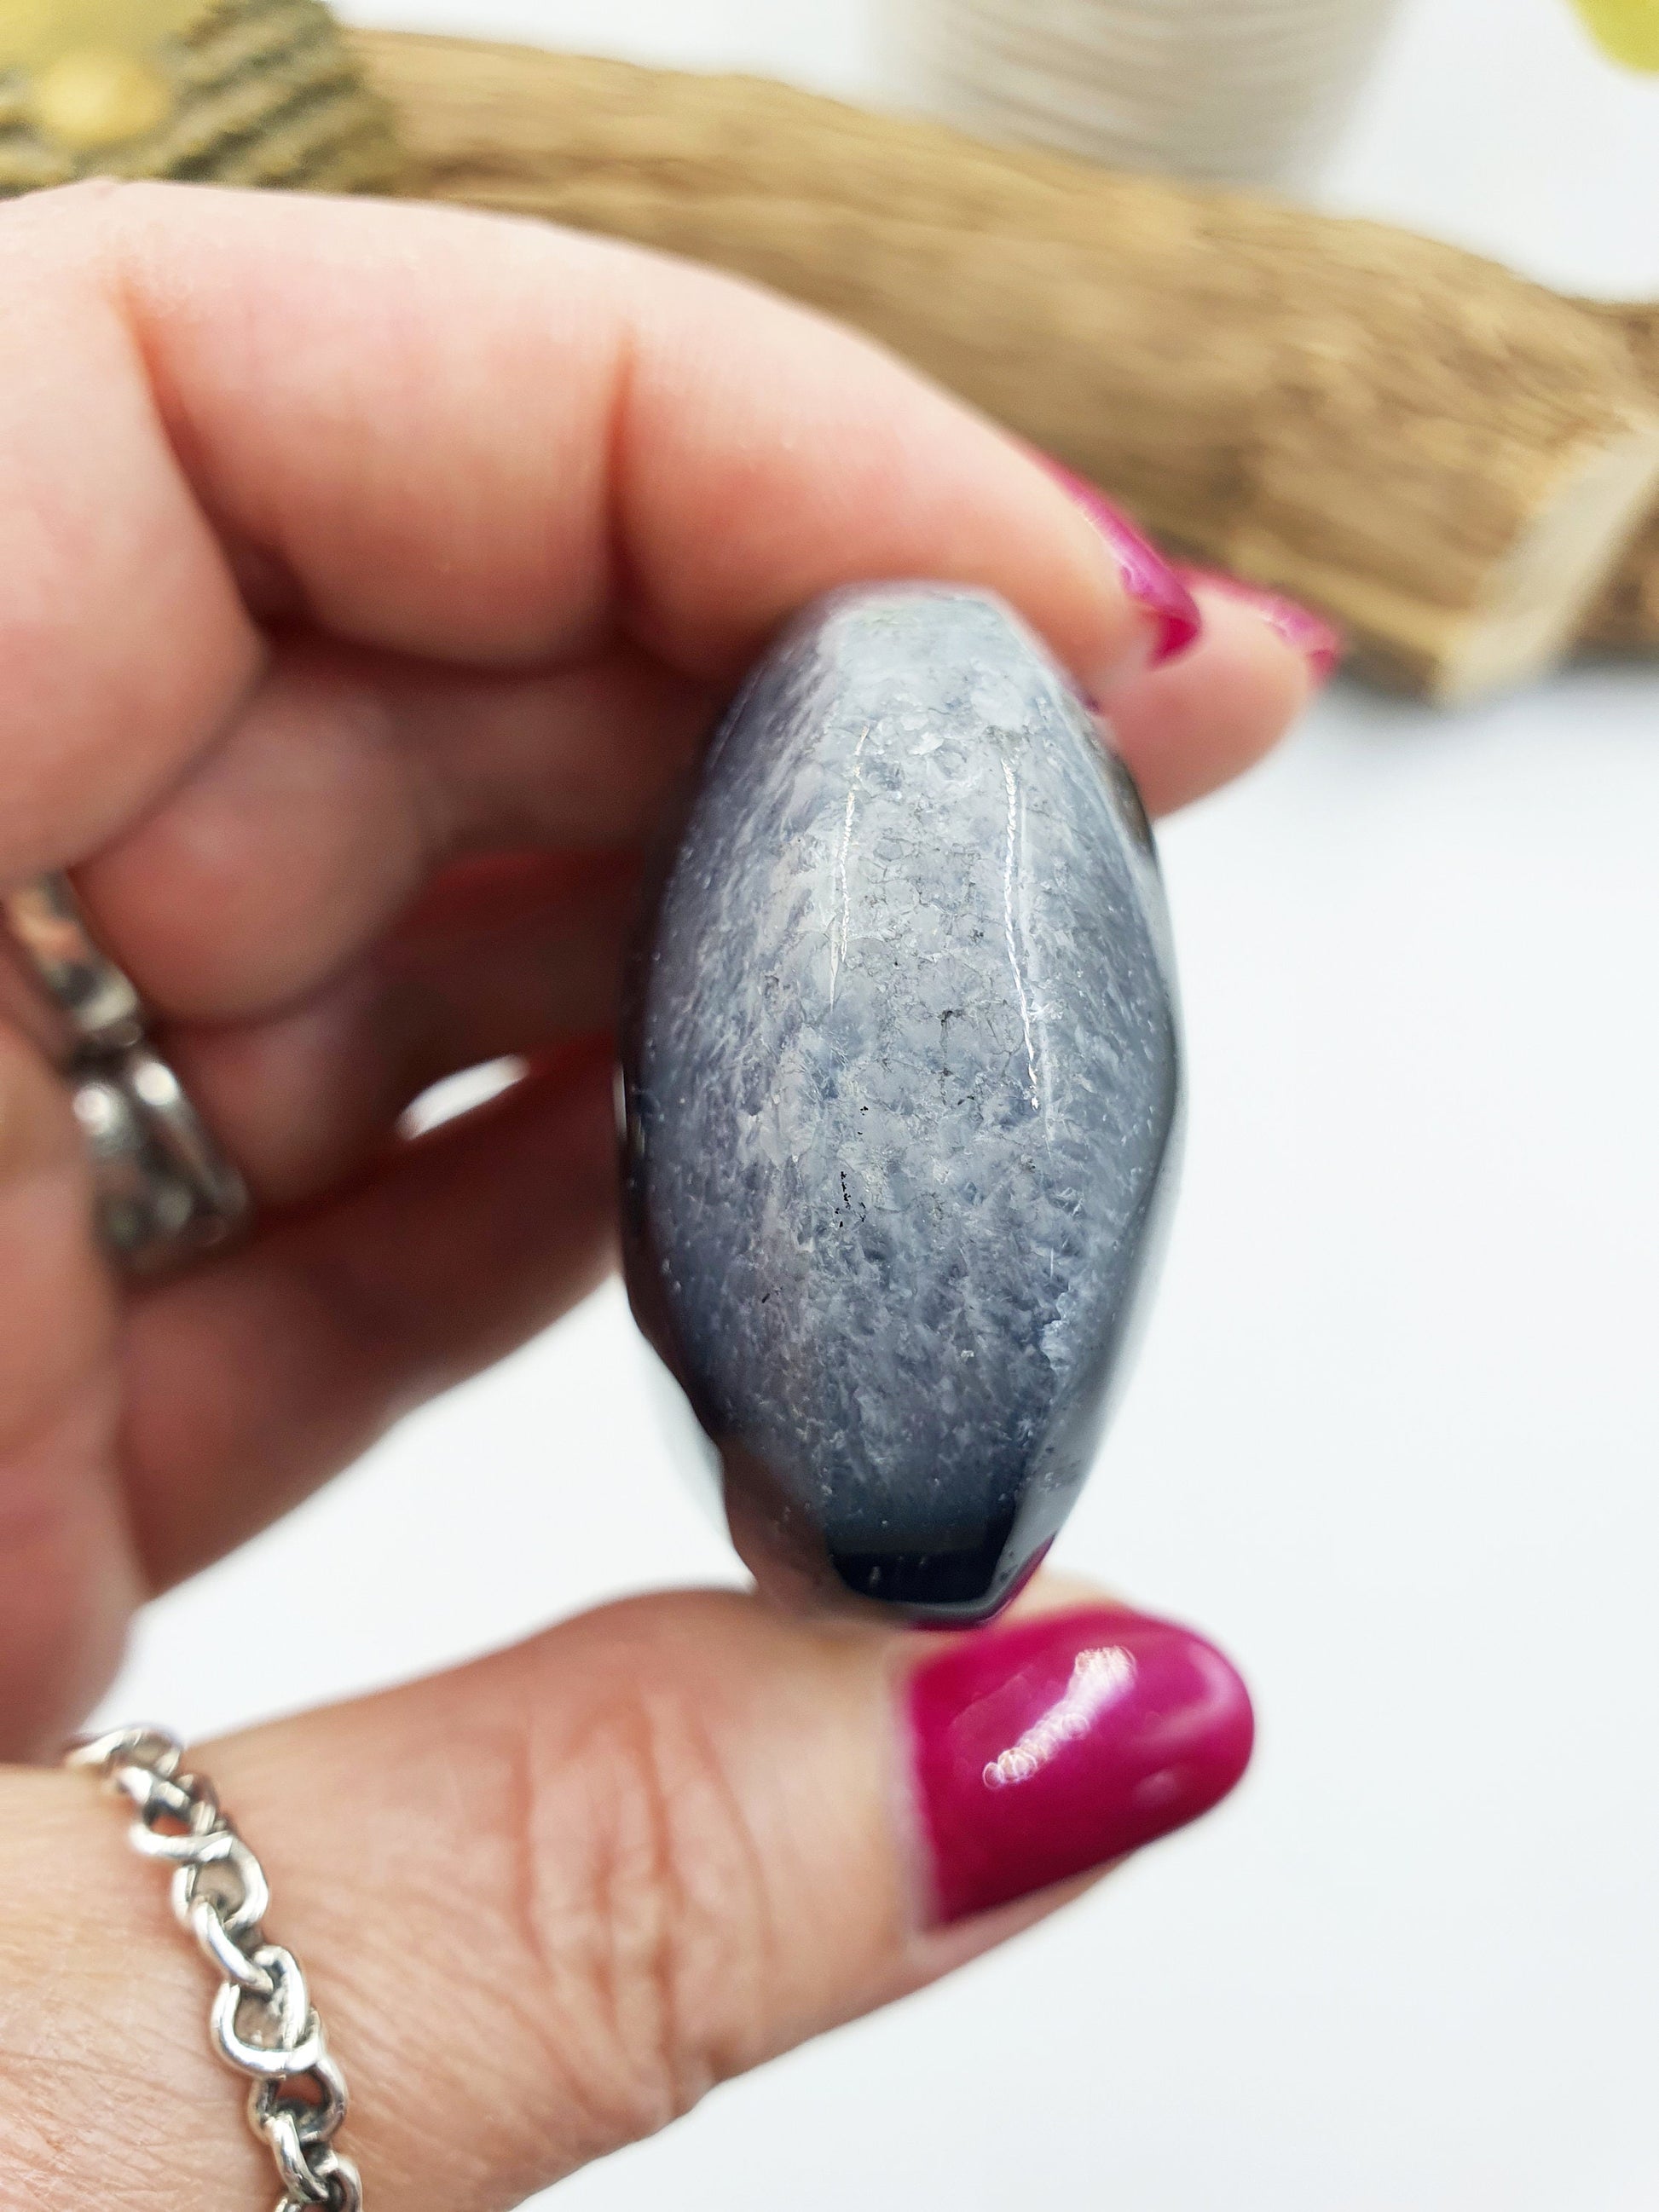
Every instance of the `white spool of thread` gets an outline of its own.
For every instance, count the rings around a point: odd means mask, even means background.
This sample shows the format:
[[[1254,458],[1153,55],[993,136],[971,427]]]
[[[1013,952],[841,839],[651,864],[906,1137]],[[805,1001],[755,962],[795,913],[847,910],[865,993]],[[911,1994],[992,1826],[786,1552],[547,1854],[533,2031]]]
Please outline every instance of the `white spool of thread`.
[[[981,134],[1050,144],[1113,164],[1248,183],[1301,182],[1316,171],[1343,124],[1399,0],[903,0],[908,14],[901,64],[910,92]]]

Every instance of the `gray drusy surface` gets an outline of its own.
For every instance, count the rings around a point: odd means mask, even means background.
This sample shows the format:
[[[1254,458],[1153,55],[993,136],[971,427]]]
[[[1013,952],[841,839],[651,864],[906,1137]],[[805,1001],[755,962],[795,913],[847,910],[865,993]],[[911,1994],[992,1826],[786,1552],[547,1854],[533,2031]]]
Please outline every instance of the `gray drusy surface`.
[[[1171,1169],[1179,1097],[1178,1036],[1162,894],[1145,820],[1132,787],[1048,655],[998,600],[968,590],[899,584],[838,593],[800,617],[758,665],[714,740],[635,967],[624,1062],[629,1115],[627,1262],[635,1310],[722,1451],[733,1532],[762,1575],[775,1559],[927,1614],[977,1616],[1003,1601],[1058,1527],[1088,1468]]]

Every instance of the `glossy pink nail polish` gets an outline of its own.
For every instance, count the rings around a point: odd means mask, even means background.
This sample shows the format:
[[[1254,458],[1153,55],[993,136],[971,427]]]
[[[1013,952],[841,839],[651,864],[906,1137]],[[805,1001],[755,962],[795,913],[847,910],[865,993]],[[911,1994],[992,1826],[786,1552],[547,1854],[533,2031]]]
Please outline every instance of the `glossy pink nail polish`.
[[[1046,455],[1038,457],[1102,534],[1118,565],[1127,595],[1151,617],[1155,632],[1151,665],[1159,666],[1187,649],[1201,633],[1202,617],[1199,605],[1176,569],[1142,532],[1095,486]]]
[[[1297,601],[1225,573],[1188,568],[1183,573],[1191,584],[1214,591],[1250,608],[1307,660],[1318,682],[1324,682],[1341,663],[1346,642],[1339,629]]]
[[[1252,1748],[1253,1716],[1246,1687],[1229,1662],[1208,1643],[1182,1627],[1121,1609],[1103,1607],[1047,1616],[969,1636],[915,1672],[908,1691],[914,1784],[931,1878],[930,1909],[935,1923],[950,1923],[1008,1902],[1100,1866],[1191,1821],[1224,1797],[1243,1773]]]

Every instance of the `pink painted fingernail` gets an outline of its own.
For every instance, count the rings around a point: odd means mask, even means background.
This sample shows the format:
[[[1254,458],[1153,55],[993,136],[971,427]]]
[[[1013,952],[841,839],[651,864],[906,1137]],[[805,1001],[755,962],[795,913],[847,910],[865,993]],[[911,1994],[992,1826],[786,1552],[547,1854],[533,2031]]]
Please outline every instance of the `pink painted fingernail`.
[[[1094,485],[1047,455],[1039,455],[1044,465],[1089,517],[1107,544],[1119,568],[1126,593],[1152,621],[1155,641],[1150,665],[1161,665],[1188,648],[1202,631],[1202,615],[1196,600],[1177,571],[1148,538]]]
[[[1317,682],[1324,683],[1340,664],[1347,644],[1340,630],[1297,601],[1225,573],[1188,568],[1182,572],[1190,584],[1212,590],[1252,609],[1308,661]]]
[[[1254,1721],[1247,1690],[1231,1664],[1209,1644],[1182,1627],[1125,1610],[1104,1607],[1048,1616],[969,1635],[913,1674],[907,1691],[914,1784],[928,1866],[930,1918],[939,1925],[987,1911],[1103,1865],[1190,1822],[1224,1797],[1243,1775],[1251,1752]]]

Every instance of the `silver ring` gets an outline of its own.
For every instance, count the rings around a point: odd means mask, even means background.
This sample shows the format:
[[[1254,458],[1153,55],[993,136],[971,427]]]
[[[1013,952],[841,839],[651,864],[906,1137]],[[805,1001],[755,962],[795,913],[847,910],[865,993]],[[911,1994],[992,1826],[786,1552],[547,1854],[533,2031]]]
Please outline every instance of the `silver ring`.
[[[246,1228],[252,1210],[246,1183],[198,1114],[174,1072],[148,1041],[142,1003],[132,981],[95,945],[67,878],[52,873],[6,894],[3,903],[12,935],[69,1027],[72,1047],[65,1073],[94,1167],[97,1226],[101,1243],[118,1267],[134,1275],[155,1275],[226,1243]]]

